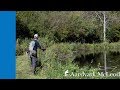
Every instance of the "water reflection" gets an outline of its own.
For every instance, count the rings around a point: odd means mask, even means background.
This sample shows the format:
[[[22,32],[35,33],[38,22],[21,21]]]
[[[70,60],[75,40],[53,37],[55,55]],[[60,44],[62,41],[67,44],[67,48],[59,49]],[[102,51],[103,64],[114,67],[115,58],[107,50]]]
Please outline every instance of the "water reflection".
[[[77,64],[80,68],[86,65],[90,67],[89,68],[93,67],[97,68],[101,71],[105,73],[108,72],[118,72],[119,71],[120,73],[120,52],[109,52],[105,51],[101,53],[95,53],[84,55],[76,55],[76,56],[73,62]]]

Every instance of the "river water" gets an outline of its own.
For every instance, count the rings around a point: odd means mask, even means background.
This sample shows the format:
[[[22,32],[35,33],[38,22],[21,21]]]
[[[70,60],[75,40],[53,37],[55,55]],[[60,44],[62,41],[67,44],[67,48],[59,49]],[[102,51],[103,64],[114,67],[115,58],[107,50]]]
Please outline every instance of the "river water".
[[[86,65],[90,67],[88,68],[95,67],[93,68],[98,68],[99,71],[105,72],[109,72],[113,73],[120,72],[120,52],[111,52],[103,51],[105,52],[98,53],[94,53],[85,55],[81,55],[77,54],[75,57],[74,61],[72,62],[75,62],[80,68]]]

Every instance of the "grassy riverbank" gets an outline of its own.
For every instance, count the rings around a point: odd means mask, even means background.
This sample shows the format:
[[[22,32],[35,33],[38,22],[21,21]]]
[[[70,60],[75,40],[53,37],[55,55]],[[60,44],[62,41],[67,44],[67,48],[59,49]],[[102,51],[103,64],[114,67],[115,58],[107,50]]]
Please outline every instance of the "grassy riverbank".
[[[83,78],[81,79],[94,78],[92,79],[106,78],[106,77],[101,77],[98,75],[97,74],[92,76],[75,76],[75,74],[80,73],[84,73],[82,72],[89,73],[97,73],[98,71],[98,69],[93,67],[89,68],[89,65],[86,65],[81,68],[78,67],[73,61],[77,55],[84,55],[92,53],[97,53],[105,51],[118,52],[120,51],[120,42],[116,42],[118,43],[108,43],[90,44],[72,43],[62,43],[54,44],[47,48],[48,49],[44,52],[43,53],[40,49],[39,52],[39,60],[41,60],[42,64],[42,69],[38,67],[37,70],[38,70],[37,75],[33,75],[31,72],[30,67],[30,61],[25,53],[23,55],[17,56],[16,57],[16,69],[17,67],[16,74],[16,78],[21,79],[55,79],[78,79]],[[68,70],[71,75],[65,76],[65,71]],[[108,77],[107,78],[111,78],[112,77]],[[72,73],[73,71],[73,75]]]

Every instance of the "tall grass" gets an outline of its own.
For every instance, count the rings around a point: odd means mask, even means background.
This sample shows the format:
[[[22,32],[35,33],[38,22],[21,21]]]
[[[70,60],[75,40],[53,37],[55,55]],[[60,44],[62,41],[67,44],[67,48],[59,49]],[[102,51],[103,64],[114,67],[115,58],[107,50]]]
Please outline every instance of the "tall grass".
[[[38,73],[36,76],[31,74],[30,70],[30,66],[29,64],[30,62],[28,58],[25,54],[21,56],[17,56],[17,78],[22,78],[27,79],[32,78],[37,79],[41,78],[50,79],[74,79],[84,78],[82,79],[91,78],[97,78],[95,79],[104,78],[111,78],[109,77],[101,77],[96,75],[95,77],[90,77],[78,76],[80,77],[73,76],[69,76],[65,77],[64,74],[65,71],[68,70],[70,71],[68,72],[80,73],[85,72],[90,73],[94,72],[97,73],[97,68],[89,68],[89,66],[87,65],[81,68],[78,67],[73,61],[77,55],[88,54],[93,53],[97,53],[105,51],[103,50],[110,51],[119,51],[120,53],[120,42],[114,43],[108,43],[90,44],[72,43],[57,43],[51,42],[51,44],[47,44],[46,47],[48,47],[45,52],[43,52],[40,50],[38,50],[39,58],[39,59],[42,63],[42,69],[38,68],[37,67]],[[27,46],[28,45],[24,43],[26,42],[21,42],[21,47]],[[45,44],[49,42],[49,41],[45,43],[46,42],[40,44]]]

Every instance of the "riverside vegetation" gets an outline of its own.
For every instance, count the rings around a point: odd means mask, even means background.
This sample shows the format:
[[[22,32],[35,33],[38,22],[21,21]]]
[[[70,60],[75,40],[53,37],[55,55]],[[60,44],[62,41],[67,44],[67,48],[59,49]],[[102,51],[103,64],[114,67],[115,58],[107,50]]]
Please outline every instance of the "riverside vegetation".
[[[120,54],[119,55],[120,49],[120,24],[119,26],[120,18],[120,12],[110,11],[106,12],[107,20],[106,42],[103,42],[103,27],[102,23],[98,17],[98,15],[102,18],[101,12],[97,12],[97,16],[95,11],[73,11],[75,12],[69,11],[21,11],[17,12],[17,28],[16,55],[16,78],[19,79],[94,79],[119,78],[119,76],[110,76],[102,77],[96,73],[100,72],[101,72],[98,67],[100,67],[98,66],[104,67],[104,60],[106,60],[108,67],[106,67],[107,69],[113,67],[112,71],[108,70],[108,72],[113,73],[117,73],[120,69],[119,65],[120,63],[120,58],[119,60]],[[29,60],[27,55],[26,54],[26,49],[28,46],[30,41],[34,34],[34,33],[38,33],[40,37],[39,41],[42,46],[46,48],[46,49],[45,53],[38,49],[38,57],[42,64],[42,68],[38,67],[37,68],[37,75],[33,75],[31,72],[30,65],[30,60]],[[69,74],[73,72],[74,74],[81,73],[95,73],[97,74],[94,76],[88,76],[82,75],[78,76],[72,75]],[[69,71],[68,76],[65,76],[65,71],[67,70]],[[104,70],[101,71],[104,72]]]

